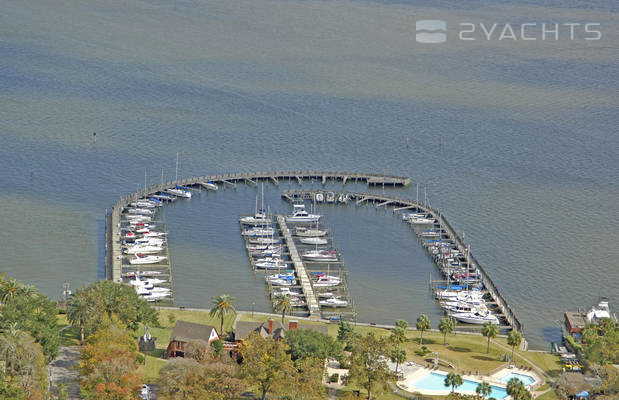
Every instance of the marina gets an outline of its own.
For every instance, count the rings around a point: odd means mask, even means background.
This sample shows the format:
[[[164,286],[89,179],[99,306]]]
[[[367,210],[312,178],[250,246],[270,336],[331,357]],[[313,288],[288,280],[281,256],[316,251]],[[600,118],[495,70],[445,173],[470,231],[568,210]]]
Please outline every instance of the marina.
[[[292,314],[327,319],[356,319],[356,313],[346,285],[348,277],[341,255],[334,247],[328,229],[315,211],[307,212],[302,203],[307,200],[315,203],[342,204],[373,204],[378,208],[391,207],[394,213],[401,213],[402,220],[409,224],[443,276],[442,280],[430,279],[429,284],[441,307],[465,329],[475,329],[475,325],[487,322],[500,324],[501,328],[522,330],[522,325],[483,268],[471,253],[464,241],[439,211],[418,200],[409,200],[380,194],[319,189],[305,190],[282,190],[281,196],[294,206],[291,215],[268,215],[263,208],[259,210],[257,199],[255,214],[242,216],[239,221],[250,264],[255,272],[265,271],[265,281],[271,298],[283,293],[294,299]],[[409,178],[369,174],[308,172],[287,172],[232,174],[185,179],[152,186],[121,199],[113,209],[108,220],[115,228],[123,224],[150,223],[152,214],[134,208],[122,213],[131,204],[137,206],[145,199],[171,202],[179,197],[190,200],[192,190],[204,188],[212,192],[221,186],[235,187],[242,182],[256,187],[260,181],[277,185],[284,180],[299,183],[305,180],[326,184],[329,180],[342,183],[363,182],[370,186],[403,186],[411,184]],[[121,254],[119,230],[113,228],[106,245],[112,255],[107,257],[109,277],[117,281],[130,270]],[[171,287],[171,270],[168,249],[159,248],[154,241],[154,245],[139,248],[167,258],[159,262],[163,270],[158,272],[168,274]],[[450,298],[455,293],[460,297]]]

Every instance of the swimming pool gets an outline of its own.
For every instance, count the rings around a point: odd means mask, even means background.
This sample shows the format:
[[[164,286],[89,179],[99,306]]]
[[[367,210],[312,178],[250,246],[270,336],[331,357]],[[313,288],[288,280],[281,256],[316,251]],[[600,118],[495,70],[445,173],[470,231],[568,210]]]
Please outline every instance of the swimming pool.
[[[525,386],[529,386],[535,382],[535,379],[531,376],[523,374],[512,372],[510,372],[510,373],[504,376],[499,379],[501,382],[507,383],[511,378],[516,378],[520,380]]]
[[[451,390],[451,387],[445,387],[444,383],[446,375],[433,372],[420,378],[411,384],[419,389],[442,391]],[[475,392],[478,382],[465,379],[463,379],[463,385],[456,388],[455,392]],[[489,397],[492,397],[496,399],[502,399],[508,396],[505,388],[492,385],[492,391]]]

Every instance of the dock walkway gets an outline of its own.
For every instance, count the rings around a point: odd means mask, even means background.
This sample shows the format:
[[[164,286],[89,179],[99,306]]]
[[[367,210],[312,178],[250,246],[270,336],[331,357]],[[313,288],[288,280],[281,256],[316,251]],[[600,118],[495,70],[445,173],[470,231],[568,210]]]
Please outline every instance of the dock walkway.
[[[319,304],[315,294],[305,267],[299,255],[295,244],[289,229],[283,216],[279,215],[277,217],[277,221],[289,251],[293,264],[297,278],[301,284],[302,290],[306,299],[309,311],[310,317],[320,318],[321,316]]]
[[[373,202],[377,207],[388,205],[393,207],[393,212],[395,213],[401,210],[416,210],[430,215],[435,219],[442,229],[444,234],[448,236],[454,243],[462,254],[469,254],[470,260],[475,264],[479,271],[481,276],[481,281],[509,325],[518,331],[523,332],[523,326],[514,313],[510,306],[498,290],[496,286],[488,274],[476,258],[468,251],[463,239],[447,220],[444,215],[437,210],[419,201],[379,194],[369,193],[349,192],[338,190],[336,194],[346,194],[350,200],[355,201],[355,204],[368,203]],[[329,191],[325,190],[284,190],[281,196],[291,202],[302,200],[314,200],[317,193],[321,193],[325,199]]]

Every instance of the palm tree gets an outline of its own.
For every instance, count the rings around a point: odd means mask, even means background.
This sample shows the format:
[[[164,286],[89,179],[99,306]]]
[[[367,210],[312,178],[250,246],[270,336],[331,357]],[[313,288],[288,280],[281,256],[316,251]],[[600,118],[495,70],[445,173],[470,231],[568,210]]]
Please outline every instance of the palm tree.
[[[0,281],[0,300],[2,303],[6,303],[12,299],[19,295],[22,290],[23,285],[15,279],[11,278],[12,279],[4,280],[4,279]]]
[[[396,320],[395,326],[404,330],[408,329],[409,324],[408,323],[408,322],[402,319],[401,319],[397,321]]]
[[[220,333],[223,334],[223,330],[224,320],[225,316],[229,314],[236,315],[236,310],[234,305],[235,299],[228,295],[224,294],[219,296],[213,296],[211,300],[214,307],[210,311],[210,315],[211,317],[215,316],[219,317],[221,322],[221,326]]]
[[[514,360],[514,353],[515,347],[520,346],[520,345],[522,341],[522,336],[519,331],[513,330],[509,333],[507,340],[508,346],[509,344],[512,348],[512,363]]]
[[[488,338],[487,351],[487,353],[489,353],[489,349],[490,343],[491,338],[495,338],[498,334],[499,331],[498,326],[490,322],[487,322],[483,324],[482,331],[482,335]]]
[[[491,394],[492,390],[492,388],[490,384],[486,382],[482,382],[477,385],[476,392],[479,395],[483,397],[487,397]]]
[[[452,388],[451,392],[454,393],[456,387],[460,386],[463,384],[463,380],[461,376],[458,374],[451,372],[446,377],[444,381],[444,385],[447,387],[451,386]]]
[[[430,320],[427,315],[423,314],[417,318],[416,323],[416,329],[420,331],[421,332],[420,337],[420,345],[422,345],[423,336],[423,332],[426,330],[431,328],[430,321]]]
[[[507,393],[511,396],[513,400],[530,400],[531,396],[530,392],[527,390],[522,381],[517,378],[512,378],[508,381],[506,389]]]
[[[281,311],[282,313],[282,325],[284,324],[285,316],[285,314],[291,310],[292,310],[292,304],[290,298],[283,294],[280,294],[275,297],[275,304],[274,309],[277,311]]]
[[[406,334],[405,330],[400,327],[396,327],[392,329],[390,337],[390,339],[393,343],[398,344],[402,344],[406,342]]]
[[[392,362],[396,363],[396,367],[395,371],[396,373],[398,372],[398,368],[401,363],[405,362],[406,358],[406,354],[407,355],[405,350],[400,348],[396,348],[391,351],[390,358]]]
[[[444,345],[446,345],[446,336],[448,333],[452,333],[454,329],[454,323],[452,319],[448,317],[445,317],[441,319],[438,327],[441,333],[443,333],[444,337]]]
[[[88,297],[88,291],[85,289],[80,289],[72,296],[68,303],[67,316],[68,321],[74,326],[78,326],[80,330],[80,343],[84,345],[85,335],[85,327],[86,323],[91,317],[94,311]]]

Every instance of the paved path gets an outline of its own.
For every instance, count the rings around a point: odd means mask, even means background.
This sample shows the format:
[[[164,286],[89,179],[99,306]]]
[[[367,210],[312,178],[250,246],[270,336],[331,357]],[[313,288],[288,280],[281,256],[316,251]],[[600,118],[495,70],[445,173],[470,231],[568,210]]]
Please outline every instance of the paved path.
[[[50,363],[49,369],[50,373],[51,389],[53,394],[57,396],[57,388],[59,384],[67,383],[67,390],[70,400],[76,400],[80,399],[79,386],[77,382],[78,371],[72,368],[74,366],[78,364],[80,353],[79,346],[68,346],[64,347],[60,347],[58,357]]]

